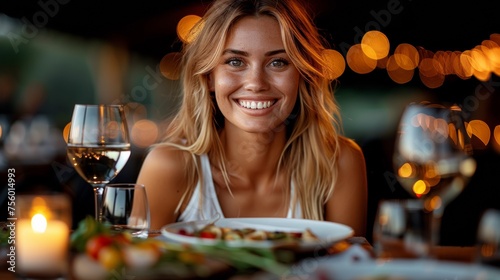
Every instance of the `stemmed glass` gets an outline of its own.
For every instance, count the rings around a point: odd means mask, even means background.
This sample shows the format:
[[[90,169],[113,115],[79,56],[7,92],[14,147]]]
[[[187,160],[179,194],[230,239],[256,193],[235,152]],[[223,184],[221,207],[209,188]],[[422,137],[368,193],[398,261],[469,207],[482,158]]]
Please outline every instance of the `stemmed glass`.
[[[95,205],[95,220],[101,221],[102,196],[105,185],[111,181],[120,172],[127,162],[131,154],[128,129],[123,105],[91,105],[75,104],[72,116],[67,145],[67,155],[69,160],[80,176],[92,185],[94,191]]]
[[[400,120],[394,151],[393,162],[397,178],[402,187],[422,203],[424,211],[427,212],[430,231],[428,235],[431,248],[439,243],[439,236],[441,219],[445,206],[460,194],[475,171],[476,163],[472,157],[472,149],[461,109],[455,105],[449,107],[437,104],[424,102],[408,104]]]

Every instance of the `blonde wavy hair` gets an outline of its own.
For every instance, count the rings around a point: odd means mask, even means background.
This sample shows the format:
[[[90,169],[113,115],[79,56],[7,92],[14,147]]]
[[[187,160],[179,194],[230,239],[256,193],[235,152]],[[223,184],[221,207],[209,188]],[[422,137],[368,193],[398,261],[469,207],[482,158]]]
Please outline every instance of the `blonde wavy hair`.
[[[338,132],[340,128],[339,110],[333,96],[332,82],[327,77],[327,63],[322,55],[326,46],[304,4],[296,0],[215,0],[198,25],[192,29],[197,33],[193,41],[184,45],[181,72],[183,99],[177,115],[171,120],[166,139],[160,144],[172,146],[187,152],[186,170],[187,190],[178,208],[201,179],[199,155],[207,153],[212,163],[220,168],[228,188],[230,184],[226,166],[225,154],[219,136],[219,131],[224,125],[224,118],[219,111],[213,95],[209,90],[208,75],[219,62],[230,29],[240,19],[247,16],[269,16],[275,18],[280,26],[285,50],[301,75],[297,103],[293,112],[285,122],[287,126],[287,141],[281,156],[277,170],[284,170],[287,177],[294,181],[295,191],[292,199],[293,207],[300,201],[303,217],[309,219],[324,220],[323,207],[327,200],[332,194],[337,176],[336,169],[338,149]]]

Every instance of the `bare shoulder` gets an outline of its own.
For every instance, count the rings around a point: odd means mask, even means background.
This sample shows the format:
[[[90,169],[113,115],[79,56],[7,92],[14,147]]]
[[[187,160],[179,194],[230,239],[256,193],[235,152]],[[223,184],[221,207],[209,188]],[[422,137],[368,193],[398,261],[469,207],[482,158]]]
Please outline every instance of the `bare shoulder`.
[[[139,174],[138,181],[146,181],[150,184],[160,182],[177,182],[182,180],[185,173],[186,154],[187,153],[173,147],[159,145],[151,149],[148,153],[143,163]]]
[[[179,203],[186,190],[186,158],[190,155],[187,153],[172,147],[164,146],[156,146],[149,151],[143,163],[136,182],[145,185],[151,212],[151,228],[158,229],[164,225],[175,221],[178,214],[176,210]]]
[[[359,165],[365,165],[365,160],[363,152],[361,148],[358,143],[356,143],[353,139],[342,136],[340,136],[338,141],[339,149],[339,157],[338,159],[340,164],[340,168],[347,167],[353,167]]]
[[[367,177],[365,160],[363,152],[361,148],[354,140],[344,137],[339,137],[338,146],[339,144],[339,151],[338,160],[336,165],[337,171],[337,180],[333,194],[327,203],[326,208],[326,219],[332,221],[348,225],[353,228],[356,236],[364,236],[366,232],[367,196]]]

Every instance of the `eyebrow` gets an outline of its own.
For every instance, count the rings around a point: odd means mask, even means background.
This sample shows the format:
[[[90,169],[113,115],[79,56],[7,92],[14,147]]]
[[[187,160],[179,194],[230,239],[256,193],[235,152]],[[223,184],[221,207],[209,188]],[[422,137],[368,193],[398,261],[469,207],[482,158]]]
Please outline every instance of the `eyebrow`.
[[[249,56],[249,53],[244,51],[233,49],[228,49],[224,50],[223,54],[229,54],[227,53],[234,54],[245,56]],[[271,56],[282,53],[286,53],[284,49],[280,49],[271,51],[265,53],[266,56]]]

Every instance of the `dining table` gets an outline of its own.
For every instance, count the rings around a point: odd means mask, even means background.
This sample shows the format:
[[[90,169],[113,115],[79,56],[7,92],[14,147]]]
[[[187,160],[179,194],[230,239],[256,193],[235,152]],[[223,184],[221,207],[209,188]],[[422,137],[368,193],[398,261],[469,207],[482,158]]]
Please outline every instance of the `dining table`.
[[[260,280],[283,279],[291,280],[302,279],[308,279],[307,269],[313,271],[317,264],[329,258],[336,257],[339,261],[348,262],[355,268],[357,262],[361,263],[367,259],[371,261],[377,259],[373,245],[364,237],[359,236],[352,236],[334,243],[321,253],[315,252],[297,252],[296,259],[292,262],[288,264],[291,270],[298,270],[303,272],[298,274],[282,275],[275,275],[266,271],[256,270],[247,271],[242,273],[237,271],[209,276],[202,279],[218,279],[241,280]],[[435,260],[467,265],[475,263],[476,246],[436,246],[433,250]],[[0,279],[7,280],[21,279],[17,274],[7,270],[6,262],[3,258],[7,255],[2,250],[2,261],[0,267]],[[338,278],[328,278],[328,275],[319,278],[316,271],[313,279],[327,279],[338,280]],[[161,233],[156,232],[150,234],[148,238],[157,238],[161,237]],[[78,280],[71,272],[71,264],[69,276],[61,279]],[[372,278],[375,279],[387,279],[385,278]],[[137,280],[141,278],[133,278]]]

